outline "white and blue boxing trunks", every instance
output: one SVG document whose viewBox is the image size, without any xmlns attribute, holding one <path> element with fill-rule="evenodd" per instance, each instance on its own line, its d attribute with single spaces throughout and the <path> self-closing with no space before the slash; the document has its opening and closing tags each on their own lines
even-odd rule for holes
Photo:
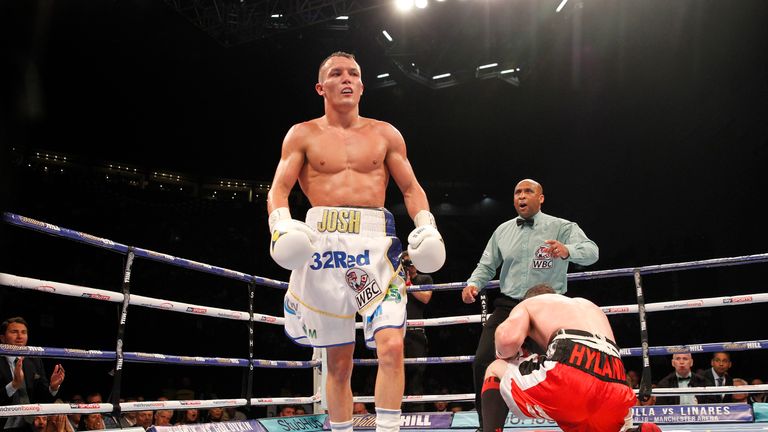
<svg viewBox="0 0 768 432">
<path fill-rule="evenodd" d="M 405 290 L 404 274 L 399 264 L 399 256 L 402 249 L 400 241 L 396 236 L 393 215 L 385 209 L 346 207 L 314 207 L 307 212 L 306 223 L 321 235 L 316 247 L 317 251 L 308 263 L 291 273 L 288 291 L 284 298 L 285 333 L 297 344 L 316 347 L 328 347 L 355 343 L 355 314 L 362 316 L 366 346 L 375 348 L 374 334 L 385 327 L 405 329 L 407 296 Z"/>
</svg>

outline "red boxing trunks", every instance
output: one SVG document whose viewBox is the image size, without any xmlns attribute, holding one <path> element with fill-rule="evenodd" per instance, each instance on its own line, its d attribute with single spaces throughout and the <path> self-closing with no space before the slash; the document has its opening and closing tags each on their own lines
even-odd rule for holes
<svg viewBox="0 0 768 432">
<path fill-rule="evenodd" d="M 614 342 L 604 337 L 579 330 L 559 330 L 551 339 L 545 356 L 534 355 L 510 362 L 500 386 L 501 393 L 513 414 L 519 417 L 541 418 L 555 421 L 566 432 L 594 431 L 618 432 L 631 423 L 631 408 L 637 399 L 626 381 L 625 370 L 620 358 L 618 348 Z"/>
</svg>

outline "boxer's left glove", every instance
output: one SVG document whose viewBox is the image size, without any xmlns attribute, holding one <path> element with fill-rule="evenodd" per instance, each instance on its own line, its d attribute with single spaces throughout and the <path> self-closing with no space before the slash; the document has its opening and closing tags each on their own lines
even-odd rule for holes
<svg viewBox="0 0 768 432">
<path fill-rule="evenodd" d="M 410 258 L 417 270 L 426 273 L 431 273 L 437 271 L 443 266 L 446 257 L 446 253 L 443 239 L 437 229 L 433 215 L 428 210 L 423 210 L 418 213 L 414 219 L 416 227 L 408 237 L 408 252 Z"/>
<path fill-rule="evenodd" d="M 271 234 L 270 249 L 270 254 L 274 261 L 282 267 L 289 270 L 298 269 L 308 261 L 316 251 L 315 244 L 318 239 L 318 234 L 306 224 L 300 221 L 292 219 L 288 208 L 283 207 L 274 210 L 269 216 L 269 225 Z"/>
</svg>

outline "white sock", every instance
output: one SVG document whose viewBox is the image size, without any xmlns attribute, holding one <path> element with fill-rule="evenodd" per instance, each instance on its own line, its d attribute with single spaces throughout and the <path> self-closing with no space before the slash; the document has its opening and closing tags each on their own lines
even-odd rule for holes
<svg viewBox="0 0 768 432">
<path fill-rule="evenodd" d="M 376 432 L 397 432 L 400 430 L 401 410 L 388 409 L 376 407 L 375 409 L 376 413 Z"/>
<path fill-rule="evenodd" d="M 353 432 L 353 420 L 348 420 L 350 421 L 340 422 L 330 422 L 331 430 L 333 432 Z"/>
</svg>

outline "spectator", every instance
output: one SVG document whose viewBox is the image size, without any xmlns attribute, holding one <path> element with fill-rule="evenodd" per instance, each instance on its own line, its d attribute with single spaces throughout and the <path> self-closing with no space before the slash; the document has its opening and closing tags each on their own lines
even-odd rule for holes
<svg viewBox="0 0 768 432">
<path fill-rule="evenodd" d="M 35 432 L 43 432 L 46 430 L 47 424 L 47 417 L 45 416 L 34 416 L 32 423 L 32 431 Z"/>
<path fill-rule="evenodd" d="M 711 360 L 711 367 L 707 369 L 701 374 L 704 379 L 706 386 L 734 386 L 733 378 L 728 373 L 732 365 L 729 352 L 715 352 Z M 732 401 L 732 395 L 726 394 L 713 394 L 709 395 L 714 402 L 723 403 L 728 403 Z"/>
<path fill-rule="evenodd" d="M 33 403 L 52 403 L 65 377 L 65 372 L 60 363 L 56 365 L 48 381 L 44 366 L 40 358 L 17 356 L 5 356 L 4 360 L 0 360 L 0 383 L 4 388 L 0 390 L 0 405 L 13 405 Z M 21 347 L 27 346 L 28 338 L 28 323 L 21 317 L 12 317 L 0 323 L 0 343 Z M 0 417 L 0 429 L 29 429 L 33 417 L 14 416 L 16 417 Z"/>
<path fill-rule="evenodd" d="M 81 420 L 82 414 L 78 413 L 67 414 L 67 418 L 71 428 L 76 431 L 78 430 Z M 70 398 L 69 402 L 75 404 L 79 404 L 84 403 L 84 398 L 78 393 L 74 393 Z"/>
<path fill-rule="evenodd" d="M 67 416 L 62 414 L 63 415 L 52 415 L 47 417 L 47 423 L 46 427 L 45 432 L 74 432 L 75 430 L 71 425 Z"/>
<path fill-rule="evenodd" d="M 448 403 L 445 401 L 436 401 L 433 403 L 434 407 L 434 411 L 437 412 L 447 412 L 448 410 Z"/>
<path fill-rule="evenodd" d="M 749 395 L 746 393 L 737 393 L 731 395 L 732 397 L 730 402 L 735 403 L 745 403 L 743 404 L 749 403 Z M 737 378 L 732 378 L 733 386 L 744 386 L 748 385 L 745 379 Z"/>
<path fill-rule="evenodd" d="M 103 403 L 103 398 L 100 392 L 94 391 L 86 395 L 86 402 L 90 404 L 99 403 L 97 404 Z M 113 429 L 118 428 L 117 423 L 113 417 L 109 414 L 107 415 L 102 415 L 101 420 L 104 424 L 106 429 Z"/>
<path fill-rule="evenodd" d="M 136 425 L 141 427 L 146 430 L 152 426 L 154 413 L 152 410 L 146 410 L 144 411 L 139 411 L 136 416 Z"/>
<path fill-rule="evenodd" d="M 247 419 L 247 416 L 242 412 L 237 409 L 237 407 L 226 407 L 224 415 L 225 416 L 225 420 L 230 421 L 242 421 Z"/>
<path fill-rule="evenodd" d="M 175 424 L 177 425 L 188 424 L 194 424 L 199 423 L 199 409 L 186 409 L 188 410 L 177 411 L 177 415 L 178 419 Z"/>
<path fill-rule="evenodd" d="M 634 389 L 638 389 L 639 387 L 639 376 L 637 372 L 633 370 L 627 370 L 626 374 L 627 376 L 627 381 L 629 386 Z"/>
<path fill-rule="evenodd" d="M 290 405 L 286 405 L 281 408 L 281 409 L 278 414 L 279 417 L 295 416 L 295 407 L 294 407 Z"/>
<path fill-rule="evenodd" d="M 154 414 L 154 426 L 171 426 L 171 420 L 173 416 L 173 410 L 157 410 Z"/>
<path fill-rule="evenodd" d="M 82 418 L 81 430 L 101 430 L 106 429 L 104 420 L 100 413 L 93 413 L 89 414 L 84 414 Z"/>
<path fill-rule="evenodd" d="M 750 403 L 756 403 L 754 402 L 764 403 L 768 403 L 768 393 L 750 393 Z M 765 383 L 759 378 L 756 378 L 751 381 L 751 385 L 761 385 Z"/>
<path fill-rule="evenodd" d="M 659 381 L 657 385 L 660 388 L 677 388 L 700 387 L 705 386 L 704 378 L 692 372 L 693 363 L 693 359 L 690 353 L 677 353 L 672 356 L 671 363 L 675 371 L 666 376 Z M 692 405 L 700 403 L 707 403 L 713 401 L 714 397 L 710 396 L 686 394 L 679 396 L 657 397 L 657 403 L 661 405 Z"/>
<path fill-rule="evenodd" d="M 365 403 L 359 402 L 355 402 L 353 405 L 353 414 L 356 415 L 362 415 L 369 414 L 369 412 Z"/>
<path fill-rule="evenodd" d="M 210 408 L 207 413 L 207 417 L 206 421 L 209 422 L 221 422 L 223 421 L 223 417 L 224 409 L 219 407 L 213 407 L 215 408 Z"/>
<path fill-rule="evenodd" d="M 137 411 L 122 411 L 119 421 L 120 428 L 133 427 L 137 425 Z M 136 398 L 128 398 L 123 401 L 126 402 L 137 402 Z"/>
</svg>

